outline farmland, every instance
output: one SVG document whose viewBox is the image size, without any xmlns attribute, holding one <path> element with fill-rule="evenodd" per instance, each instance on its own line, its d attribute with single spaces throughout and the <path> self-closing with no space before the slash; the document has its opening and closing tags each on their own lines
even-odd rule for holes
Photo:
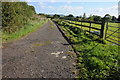
<svg viewBox="0 0 120 80">
<path fill-rule="evenodd" d="M 118 47 L 117 45 L 107 44 L 106 45 L 106 41 L 101 40 L 98 36 L 91 34 L 86 34 L 86 32 L 84 30 L 76 28 L 73 27 L 74 25 L 71 26 L 71 25 L 62 21 L 59 21 L 58 19 L 57 23 L 62 29 L 65 33 L 65 34 L 68 38 L 71 43 L 74 47 L 74 49 L 78 52 L 77 67 L 79 69 L 80 75 L 79 73 L 79 78 L 87 79 L 94 78 L 116 78 L 116 80 L 119 76 L 120 78 L 120 71 L 119 73 L 120 69 L 120 64 L 119 62 L 120 58 L 118 52 Z M 87 23 L 86 25 L 88 25 Z"/>
<path fill-rule="evenodd" d="M 109 22 L 107 23 L 106 21 L 104 28 L 105 27 L 105 29 L 104 29 L 104 38 L 107 38 L 108 40 L 115 42 L 115 43 L 119 44 L 119 40 L 118 39 L 119 39 L 119 35 L 118 34 L 120 33 L 118 32 L 120 28 L 119 28 L 120 23 L 112 23 L 112 22 Z M 69 20 L 65 20 L 66 23 L 69 22 L 69 25 L 81 28 L 82 29 L 87 31 L 91 31 L 92 32 L 93 31 L 101 32 L 98 30 L 87 27 L 79 26 L 79 24 L 81 25 L 81 24 L 86 26 L 91 26 L 91 27 L 94 27 L 94 28 L 101 29 L 101 25 L 99 24 L 92 23 L 91 25 L 90 23 L 86 23 L 86 22 L 79 22 L 79 21 L 69 21 Z M 106 28 L 106 26 L 108 26 L 108 29 Z M 109 42 L 106 43 L 113 44 Z M 110 26 L 113 26 L 113 27 L 110 27 Z M 78 24 L 77 26 L 76 24 Z M 117 31 L 116 33 L 115 31 Z M 111 36 L 111 34 L 113 35 Z M 116 27 L 118 27 L 116 28 Z M 110 37 L 108 38 L 108 37 Z M 115 39 L 113 40 L 113 39 Z M 100 34 L 99 34 L 100 35 Z M 110 38 L 110 39 L 109 39 Z"/>
<path fill-rule="evenodd" d="M 102 15 L 95 15 L 95 11 L 94 14 L 90 14 L 90 12 L 81 13 L 80 7 L 75 7 L 72 3 L 71 6 L 60 7 L 65 4 L 55 4 L 53 8 L 51 3 L 44 3 L 44 5 L 38 2 L 34 3 L 31 2 L 30 5 L 26 2 L 13 2 L 15 3 L 7 2 L 3 2 L 1 6 L 2 8 L 2 17 L 1 15 L 2 26 L 0 30 L 2 31 L 2 44 L 0 47 L 2 50 L 2 56 L 1 56 L 3 68 L 2 69 L 2 77 L 5 78 L 49 78 L 74 78 L 78 78 L 78 80 L 99 80 L 103 79 L 112 80 L 120 80 L 120 56 L 119 51 L 120 45 L 119 41 L 120 37 L 119 35 L 120 23 L 120 14 L 117 18 L 117 15 L 112 15 L 106 12 Z M 69 13 L 65 13 L 60 10 L 62 14 L 58 14 L 60 8 L 68 10 L 63 10 Z M 84 8 L 85 12 L 90 8 Z M 49 14 L 49 11 L 52 11 L 53 14 Z M 98 6 L 94 3 L 96 6 L 92 5 L 92 6 L 96 7 Z M 47 8 L 46 13 L 44 8 Z M 76 16 L 73 12 L 77 13 Z M 43 7 L 37 7 L 41 5 Z M 47 10 L 49 9 L 53 9 L 55 10 Z M 80 4 L 77 5 L 80 6 Z"/>
</svg>

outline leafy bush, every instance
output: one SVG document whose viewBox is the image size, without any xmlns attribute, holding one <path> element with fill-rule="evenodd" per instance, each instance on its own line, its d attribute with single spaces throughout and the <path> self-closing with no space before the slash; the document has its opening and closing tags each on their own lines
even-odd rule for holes
<svg viewBox="0 0 120 80">
<path fill-rule="evenodd" d="M 26 5 L 28 4 L 25 2 L 2 2 L 2 27 L 3 31 L 9 33 L 13 33 L 20 29 L 20 28 L 24 26 L 21 25 L 24 25 L 28 23 L 29 19 L 31 19 L 31 16 L 32 18 L 35 13 L 35 10 L 33 6 Z"/>
</svg>

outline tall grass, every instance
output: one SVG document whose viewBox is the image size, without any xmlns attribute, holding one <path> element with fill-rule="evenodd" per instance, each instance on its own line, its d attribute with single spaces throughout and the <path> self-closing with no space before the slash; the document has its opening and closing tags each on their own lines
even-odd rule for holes
<svg viewBox="0 0 120 80">
<path fill-rule="evenodd" d="M 39 28 L 43 26 L 48 20 L 40 20 L 37 19 L 29 21 L 29 23 L 25 25 L 24 24 L 24 28 L 23 26 L 19 31 L 14 32 L 16 33 L 11 33 L 3 32 L 2 36 L 2 40 L 3 44 L 5 42 L 7 42 L 18 39 L 29 34 L 30 33 L 35 31 Z"/>
</svg>

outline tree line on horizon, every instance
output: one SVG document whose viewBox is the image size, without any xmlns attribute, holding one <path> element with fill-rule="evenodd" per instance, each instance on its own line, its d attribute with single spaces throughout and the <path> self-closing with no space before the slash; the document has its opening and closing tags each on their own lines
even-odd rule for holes
<svg viewBox="0 0 120 80">
<path fill-rule="evenodd" d="M 71 20 L 78 20 L 91 21 L 100 22 L 104 19 L 107 21 L 117 22 L 120 21 L 120 16 L 119 14 L 118 18 L 114 16 L 112 16 L 109 14 L 107 14 L 103 17 L 96 15 L 91 15 L 88 17 L 87 18 L 86 13 L 84 13 L 83 16 L 75 16 L 72 14 L 70 14 L 66 16 L 62 16 L 58 14 L 54 14 L 53 16 L 49 15 L 46 15 L 47 17 L 53 19 L 57 18 Z"/>
</svg>

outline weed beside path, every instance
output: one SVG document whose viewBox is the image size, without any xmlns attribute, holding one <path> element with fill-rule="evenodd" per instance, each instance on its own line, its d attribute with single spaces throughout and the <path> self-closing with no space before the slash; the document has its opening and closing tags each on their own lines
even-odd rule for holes
<svg viewBox="0 0 120 80">
<path fill-rule="evenodd" d="M 34 20 L 29 21 L 29 23 L 25 25 L 24 24 L 24 28 L 23 26 L 19 31 L 14 32 L 16 33 L 11 33 L 3 32 L 2 37 L 2 39 L 3 43 L 15 40 L 19 39 L 29 34 L 30 33 L 35 31 L 41 27 L 46 23 L 49 21 L 46 19 L 40 19 L 42 20 L 38 19 L 36 19 Z"/>
<path fill-rule="evenodd" d="M 107 78 L 118 79 L 120 78 L 120 56 L 118 50 L 119 46 L 110 44 L 104 44 L 107 42 L 105 42 L 98 37 L 94 35 L 90 34 L 86 34 L 86 32 L 77 28 L 74 28 L 74 27 L 64 23 L 58 21 L 57 24 L 59 24 L 59 25 L 65 33 L 65 34 L 69 39 L 69 40 L 74 47 L 75 49 L 78 53 L 78 62 L 77 66 L 80 73 L 78 77 L 84 79 L 92 79 L 97 78 L 95 79 L 105 78 L 103 79 Z"/>
</svg>

